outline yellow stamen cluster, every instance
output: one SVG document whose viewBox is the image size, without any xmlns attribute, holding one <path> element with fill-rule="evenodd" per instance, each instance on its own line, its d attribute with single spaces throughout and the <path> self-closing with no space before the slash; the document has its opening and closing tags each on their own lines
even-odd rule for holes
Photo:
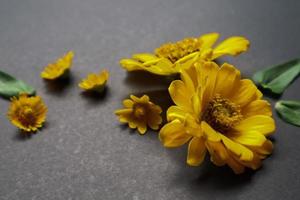
<svg viewBox="0 0 300 200">
<path fill-rule="evenodd" d="M 173 63 L 187 55 L 194 52 L 199 51 L 201 46 L 202 42 L 200 39 L 191 37 L 190 38 L 186 38 L 180 41 L 178 41 L 174 43 L 167 43 L 161 46 L 155 50 L 155 54 L 160 57 L 168 58 Z"/>
<path fill-rule="evenodd" d="M 224 133 L 235 125 L 242 120 L 243 117 L 241 113 L 241 109 L 240 106 L 236 104 L 225 98 L 223 98 L 218 94 L 216 94 L 214 98 L 209 102 L 207 107 L 202 118 L 205 121 L 213 127 L 218 131 L 222 133 Z"/>
</svg>

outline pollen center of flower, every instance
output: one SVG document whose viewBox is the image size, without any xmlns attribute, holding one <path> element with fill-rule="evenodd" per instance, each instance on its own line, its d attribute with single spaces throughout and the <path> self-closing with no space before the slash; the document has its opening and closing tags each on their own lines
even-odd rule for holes
<svg viewBox="0 0 300 200">
<path fill-rule="evenodd" d="M 235 125 L 239 122 L 240 122 L 243 116 L 242 117 L 240 106 L 225 98 L 222 98 L 221 96 L 217 94 L 208 104 L 202 117 L 202 119 L 212 126 L 214 129 L 222 133 L 224 133 Z"/>
<path fill-rule="evenodd" d="M 182 40 L 175 43 L 168 43 L 163 45 L 155 50 L 155 52 L 157 56 L 167 58 L 173 62 L 173 63 L 187 55 L 194 52 L 199 51 L 201 46 L 202 42 L 200 39 L 191 37 L 190 38 L 186 38 Z"/>
<path fill-rule="evenodd" d="M 134 115 L 136 118 L 141 118 L 145 116 L 146 114 L 145 108 L 144 107 L 140 105 L 136 105 L 133 109 Z"/>
</svg>

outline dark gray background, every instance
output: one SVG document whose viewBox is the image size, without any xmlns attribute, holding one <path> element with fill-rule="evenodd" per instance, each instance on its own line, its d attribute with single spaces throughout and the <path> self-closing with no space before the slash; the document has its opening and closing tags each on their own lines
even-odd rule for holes
<svg viewBox="0 0 300 200">
<path fill-rule="evenodd" d="M 262 169 L 254 173 L 248 172 L 240 176 L 235 176 L 230 169 L 214 167 L 209 161 L 199 167 L 188 167 L 185 163 L 186 147 L 175 149 L 164 149 L 157 138 L 157 133 L 149 131 L 144 137 L 139 135 L 125 126 L 121 126 L 113 113 L 115 109 L 121 108 L 121 101 L 131 93 L 138 94 L 146 93 L 165 108 L 170 103 L 166 89 L 169 82 L 162 78 L 141 73 L 127 74 L 118 64 L 119 59 L 137 52 L 150 52 L 162 43 L 181 39 L 188 36 L 196 36 L 209 32 L 221 32 L 222 38 L 234 35 L 243 35 L 251 41 L 251 47 L 248 52 L 234 59 L 228 57 L 221 60 L 231 62 L 241 69 L 244 76 L 249 76 L 262 67 L 280 63 L 296 57 L 300 57 L 300 19 L 299 15 L 300 1 L 283 1 L 198 0 L 173 1 L 143 0 L 117 1 L 113 0 L 0 0 L 0 68 L 33 85 L 44 99 L 49 109 L 47 123 L 43 130 L 28 138 L 22 137 L 17 129 L 10 124 L 5 116 L 10 102 L 0 99 L 0 199 L 51 199 L 55 200 L 84 199 L 223 199 L 300 199 L 300 193 L 300 137 L 299 128 L 284 123 L 275 115 L 277 123 L 277 130 L 274 136 L 275 148 L 273 155 L 265 161 Z M 67 83 L 47 84 L 38 76 L 44 66 L 69 50 L 75 50 L 75 56 L 71 79 Z M 77 86 L 78 82 L 90 72 L 96 72 L 103 68 L 109 68 L 111 75 L 107 93 L 102 97 L 84 95 Z M 299 79 L 283 93 L 282 99 L 299 99 Z"/>
</svg>

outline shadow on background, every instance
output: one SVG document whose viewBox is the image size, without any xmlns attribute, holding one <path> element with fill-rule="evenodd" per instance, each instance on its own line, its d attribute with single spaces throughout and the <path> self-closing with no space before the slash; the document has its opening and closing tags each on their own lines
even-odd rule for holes
<svg viewBox="0 0 300 200">
<path fill-rule="evenodd" d="M 70 73 L 68 77 L 63 78 L 55 80 L 44 80 L 44 81 L 46 85 L 47 92 L 50 92 L 48 93 L 53 94 L 59 96 L 65 96 L 66 94 L 66 89 L 70 88 L 71 85 L 74 85 L 74 78 L 71 73 Z"/>
<path fill-rule="evenodd" d="M 125 80 L 125 84 L 132 87 L 140 88 L 144 88 L 156 86 L 165 86 L 167 89 L 172 80 L 179 78 L 179 76 L 177 77 L 176 75 L 168 76 L 161 76 L 149 73 L 150 72 L 142 71 L 134 71 L 132 72 L 128 72 L 126 77 Z"/>
<path fill-rule="evenodd" d="M 92 105 L 96 105 L 104 102 L 108 99 L 110 95 L 110 91 L 108 87 L 105 87 L 103 91 L 101 93 L 93 91 L 82 91 L 80 94 L 80 96 L 86 100 Z"/>
<path fill-rule="evenodd" d="M 41 128 L 40 127 L 37 131 L 33 132 L 26 132 L 19 129 L 16 129 L 16 133 L 13 136 L 13 140 L 18 141 L 26 141 L 30 139 L 36 134 L 41 134 L 42 131 L 48 127 L 49 123 L 46 121 Z"/>
</svg>

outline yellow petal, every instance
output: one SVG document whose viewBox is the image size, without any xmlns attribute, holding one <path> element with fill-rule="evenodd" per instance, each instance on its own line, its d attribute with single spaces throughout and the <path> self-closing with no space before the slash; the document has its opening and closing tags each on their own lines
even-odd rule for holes
<svg viewBox="0 0 300 200">
<path fill-rule="evenodd" d="M 215 94 L 219 94 L 224 97 L 228 97 L 234 89 L 237 84 L 238 81 L 239 83 L 240 77 L 240 72 L 232 65 L 225 63 L 224 63 L 219 70 L 218 73 L 216 81 L 215 90 L 214 92 Z"/>
<path fill-rule="evenodd" d="M 243 108 L 242 111 L 244 117 L 247 117 L 255 115 L 261 115 L 272 116 L 272 111 L 270 103 L 264 100 L 255 100 L 250 103 Z"/>
<path fill-rule="evenodd" d="M 242 132 L 228 135 L 228 137 L 234 141 L 244 145 L 255 146 L 262 146 L 265 142 L 267 140 L 265 136 L 259 132 L 255 131 L 248 131 L 246 132 Z"/>
<path fill-rule="evenodd" d="M 202 121 L 201 124 L 201 128 L 203 132 L 203 133 L 208 140 L 210 141 L 217 142 L 221 140 L 220 134 L 212 128 L 211 127 L 209 124 L 204 121 Z"/>
<path fill-rule="evenodd" d="M 202 35 L 199 39 L 202 41 L 201 47 L 201 51 L 203 49 L 211 48 L 215 43 L 219 37 L 219 34 L 217 33 L 210 33 Z"/>
<path fill-rule="evenodd" d="M 192 166 L 199 166 L 203 161 L 205 157 L 206 151 L 206 149 L 204 141 L 202 138 L 193 137 L 191 141 L 189 142 L 188 151 L 187 159 L 187 163 Z"/>
<path fill-rule="evenodd" d="M 127 108 L 132 108 L 134 104 L 134 102 L 133 101 L 129 99 L 125 99 L 123 102 L 124 107 Z"/>
<path fill-rule="evenodd" d="M 230 55 L 235 56 L 239 54 L 248 50 L 250 43 L 246 38 L 242 37 L 235 36 L 227 39 L 222 42 L 214 49 L 213 54 L 213 59 L 215 59 L 221 56 L 226 55 Z"/>
<path fill-rule="evenodd" d="M 257 93 L 258 89 L 257 88 L 251 80 L 247 79 L 244 79 L 240 81 L 239 86 L 236 90 L 231 97 L 229 97 L 230 100 L 239 105 L 242 107 L 253 101 L 257 98 Z"/>
<path fill-rule="evenodd" d="M 159 138 L 165 147 L 176 147 L 181 146 L 187 142 L 191 139 L 191 136 L 187 134 L 186 133 L 183 125 L 180 121 L 176 120 L 169 123 L 168 123 L 162 127 L 159 134 Z"/>
<path fill-rule="evenodd" d="M 235 159 L 230 156 L 229 157 L 227 161 L 228 166 L 233 170 L 235 174 L 240 174 L 244 172 L 245 171 L 245 167 L 240 163 L 235 160 Z"/>
<path fill-rule="evenodd" d="M 227 149 L 229 150 L 237 156 L 243 161 L 251 161 L 253 158 L 253 152 L 244 146 L 238 143 L 234 142 L 230 139 L 223 135 L 221 135 L 222 139 L 223 142 Z"/>
<path fill-rule="evenodd" d="M 121 59 L 120 61 L 120 65 L 125 69 L 128 71 L 142 70 L 143 69 L 142 67 L 142 63 L 139 62 L 135 60 L 131 59 Z"/>
<path fill-rule="evenodd" d="M 253 147 L 255 146 L 249 146 L 250 149 L 261 155 L 267 155 L 271 154 L 273 149 L 273 145 L 271 141 L 270 140 L 266 140 L 264 144 L 263 145 L 259 147 L 260 146 Z"/>
<path fill-rule="evenodd" d="M 274 119 L 268 116 L 264 115 L 256 115 L 247 118 L 243 120 L 238 124 L 234 127 L 235 130 L 240 132 L 255 131 L 259 132 L 264 135 L 267 136 L 271 134 L 275 129 L 275 124 Z"/>
<path fill-rule="evenodd" d="M 181 80 L 174 80 L 170 85 L 168 90 L 172 99 L 175 104 L 187 110 L 187 111 L 191 111 L 192 110 L 191 99 L 191 95 L 192 95 L 189 91 L 189 90 Z"/>
<path fill-rule="evenodd" d="M 206 141 L 206 145 L 209 152 L 211 156 L 211 161 L 215 163 L 217 166 L 221 166 L 225 164 L 227 159 L 228 159 L 228 153 L 226 149 L 223 144 L 224 143 L 218 142 L 216 142 Z"/>
<path fill-rule="evenodd" d="M 145 124 L 141 124 L 137 126 L 137 129 L 139 133 L 143 135 L 143 133 L 144 135 L 147 130 L 147 126 Z"/>
<path fill-rule="evenodd" d="M 147 62 L 153 60 L 158 59 L 158 57 L 152 54 L 148 53 L 141 53 L 139 54 L 135 54 L 131 57 L 133 57 L 133 59 L 135 59 L 141 62 Z"/>
<path fill-rule="evenodd" d="M 176 106 L 172 106 L 168 108 L 167 113 L 167 119 L 168 121 L 172 121 L 176 119 L 178 119 L 182 122 L 186 121 L 185 120 L 185 116 L 187 115 L 186 111 L 181 108 L 182 107 Z"/>
</svg>

